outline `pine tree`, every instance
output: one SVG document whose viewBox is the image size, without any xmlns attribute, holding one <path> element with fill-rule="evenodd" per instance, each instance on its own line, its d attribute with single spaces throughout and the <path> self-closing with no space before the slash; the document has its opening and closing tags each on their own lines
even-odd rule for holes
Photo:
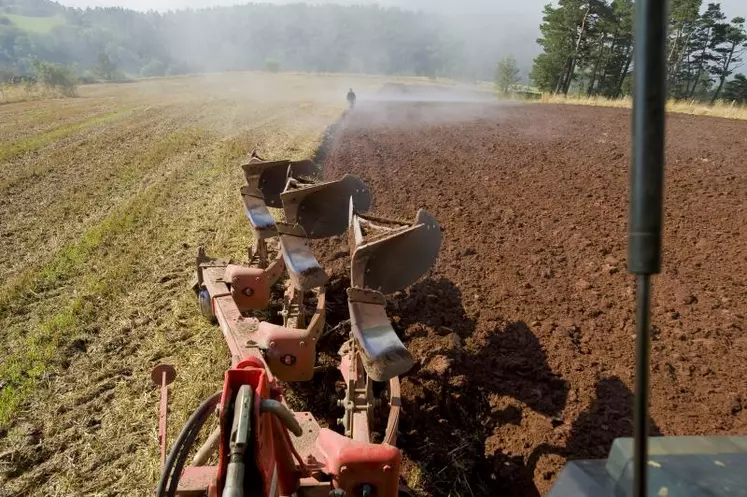
<svg viewBox="0 0 747 497">
<path fill-rule="evenodd" d="M 566 94 L 574 83 L 589 94 L 600 94 L 613 98 L 619 96 L 632 64 L 633 46 L 633 22 L 634 0 L 614 0 L 610 3 L 604 0 L 561 0 L 557 8 L 548 5 L 544 11 L 543 23 L 540 28 L 543 35 L 537 42 L 545 49 L 535 60 L 530 76 L 541 90 Z"/>
<path fill-rule="evenodd" d="M 609 98 L 618 98 L 621 94 L 624 81 L 629 76 L 633 55 L 633 23 L 634 5 L 633 0 L 613 0 L 606 13 L 606 17 L 600 20 L 600 25 L 607 33 L 599 61 L 601 72 L 594 87 L 590 86 L 590 94 L 600 94 Z"/>
<path fill-rule="evenodd" d="M 559 0 L 557 9 L 548 4 L 544 9 L 543 24 L 539 27 L 543 36 L 536 41 L 544 49 L 544 53 L 535 58 L 531 76 L 536 85 L 543 91 L 552 91 L 566 95 L 577 76 L 577 69 L 583 71 L 593 57 L 594 37 L 599 35 L 595 28 L 595 23 L 602 17 L 607 5 L 604 0 Z"/>
<path fill-rule="evenodd" d="M 715 35 L 714 46 L 715 60 L 710 69 L 711 73 L 718 78 L 718 86 L 713 95 L 711 101 L 712 105 L 718 98 L 727 78 L 738 68 L 742 66 L 742 62 L 741 55 L 747 51 L 747 32 L 745 29 L 745 19 L 741 17 L 737 17 L 732 20 L 730 24 L 724 23 L 717 24 L 714 29 Z"/>
<path fill-rule="evenodd" d="M 633 28 L 634 0 L 559 0 L 556 8 L 549 4 L 545 7 L 539 42 L 544 51 L 535 59 L 530 76 L 539 90 L 567 94 L 572 86 L 588 94 L 616 98 L 631 90 L 630 76 L 633 63 Z M 742 63 L 742 56 L 747 50 L 747 35 L 744 18 L 735 18 L 729 23 L 725 22 L 726 17 L 718 3 L 709 3 L 701 16 L 702 0 L 671 0 L 667 49 L 667 79 L 670 95 L 676 98 L 718 99 L 729 78 Z M 741 80 L 728 86 L 733 92 L 739 89 Z"/>
<path fill-rule="evenodd" d="M 703 0 L 672 0 L 670 6 L 669 35 L 667 63 L 668 67 L 668 85 L 670 93 L 676 97 L 683 95 L 683 81 L 687 79 L 687 70 L 682 67 L 686 66 L 689 50 L 692 46 L 692 38 L 698 26 L 700 18 L 699 11 Z"/>
<path fill-rule="evenodd" d="M 536 58 L 530 76 L 538 88 L 543 91 L 555 91 L 559 86 L 570 51 L 571 45 L 571 35 L 564 25 L 564 12 L 563 7 L 554 8 L 549 3 L 543 10 L 543 24 L 539 27 L 543 36 L 536 41 L 543 49 L 543 53 Z"/>
<path fill-rule="evenodd" d="M 615 3 L 615 10 L 616 16 L 621 25 L 620 38 L 618 45 L 620 51 L 617 62 L 613 66 L 614 81 L 615 85 L 612 91 L 608 91 L 606 95 L 613 98 L 619 98 L 623 93 L 623 86 L 626 80 L 629 79 L 630 71 L 633 60 L 633 47 L 634 43 L 633 22 L 635 10 L 635 6 L 633 0 L 620 0 Z"/>
<path fill-rule="evenodd" d="M 747 77 L 742 74 L 736 74 L 734 79 L 724 84 L 723 95 L 724 100 L 743 104 L 747 102 Z"/>
<path fill-rule="evenodd" d="M 714 33 L 716 26 L 727 18 L 722 12 L 719 4 L 710 3 L 707 8 L 706 12 L 700 18 L 695 32 L 693 36 L 691 62 L 692 72 L 685 88 L 686 95 L 690 98 L 694 97 L 697 89 L 709 86 L 711 81 L 707 73 L 708 66 L 714 61 L 713 51 L 715 38 Z"/>
</svg>

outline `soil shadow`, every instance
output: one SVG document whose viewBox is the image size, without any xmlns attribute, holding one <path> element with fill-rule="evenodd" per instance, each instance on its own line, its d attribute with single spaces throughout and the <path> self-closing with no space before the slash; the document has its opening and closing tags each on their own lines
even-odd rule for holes
<svg viewBox="0 0 747 497">
<path fill-rule="evenodd" d="M 521 423 L 522 413 L 517 406 L 497 408 L 496 399 L 509 397 L 546 416 L 556 416 L 562 412 L 568 395 L 568 384 L 550 369 L 546 355 L 538 339 L 524 322 L 507 322 L 493 330 L 476 332 L 475 320 L 468 317 L 462 304 L 461 291 L 453 282 L 443 278 L 425 280 L 394 296 L 390 304 L 390 315 L 397 328 L 402 330 L 405 343 L 418 361 L 415 367 L 402 378 L 404 416 L 401 420 L 399 444 L 406 457 L 405 470 L 410 484 L 432 495 L 513 495 L 531 497 L 539 494 L 533 482 L 533 473 L 520 456 L 510 456 L 487 446 L 486 441 L 500 425 Z"/>
<path fill-rule="evenodd" d="M 318 341 L 317 352 L 316 371 L 311 381 L 293 383 L 291 388 L 286 391 L 286 400 L 294 411 L 311 411 L 321 426 L 337 430 L 338 428 L 336 420 L 343 415 L 343 409 L 338 406 L 337 401 L 344 397 L 344 382 L 338 369 L 339 361 L 338 351 L 348 338 L 350 330 L 346 290 L 349 285 L 349 278 L 345 277 L 332 278 L 328 284 L 325 293 L 325 313 L 326 323 L 322 338 Z M 315 307 L 316 301 L 307 304 L 307 310 Z"/>
<path fill-rule="evenodd" d="M 550 454 L 557 454 L 570 460 L 597 459 L 605 459 L 608 455 L 613 442 L 616 438 L 633 436 L 633 411 L 634 395 L 619 377 L 612 377 L 598 381 L 596 385 L 596 396 L 588 410 L 581 413 L 573 424 L 568 441 L 565 447 L 554 446 L 545 444 L 538 446 L 527 459 L 527 466 L 534 474 L 534 469 L 542 456 Z M 662 436 L 659 428 L 653 421 L 649 420 L 649 436 Z"/>
<path fill-rule="evenodd" d="M 570 439 L 565 449 L 568 459 L 593 459 L 606 457 L 614 439 L 621 437 L 633 437 L 633 414 L 634 396 L 630 389 L 616 376 L 598 381 L 596 388 L 596 398 L 589 410 L 579 415 L 573 426 Z M 650 418 L 649 423 L 649 436 L 658 436 L 663 435 L 658 427 Z"/>
</svg>

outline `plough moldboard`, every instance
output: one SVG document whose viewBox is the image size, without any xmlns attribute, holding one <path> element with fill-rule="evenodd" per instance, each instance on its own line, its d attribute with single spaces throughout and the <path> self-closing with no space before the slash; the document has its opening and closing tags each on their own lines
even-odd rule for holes
<svg viewBox="0 0 747 497">
<path fill-rule="evenodd" d="M 402 493 L 399 482 L 400 452 L 395 446 L 400 413 L 400 376 L 411 368 L 414 360 L 391 326 L 385 310 L 386 295 L 405 288 L 423 276 L 435 262 L 441 245 L 441 226 L 427 211 L 420 209 L 412 223 L 382 219 L 365 213 L 371 208 L 371 192 L 359 178 L 349 175 L 334 181 L 321 180 L 320 167 L 311 161 L 264 161 L 253 151 L 249 160 L 241 165 L 247 183 L 239 190 L 255 237 L 245 265 L 208 257 L 202 248 L 198 249 L 195 287 L 201 312 L 219 325 L 231 353 L 231 367 L 225 374 L 223 390 L 205 401 L 189 420 L 166 456 L 166 386 L 174 380 L 175 372 L 169 365 L 158 365 L 152 376 L 162 391 L 160 433 L 163 469 L 157 496 L 275 496 L 279 495 L 389 497 Z M 310 381 L 314 375 L 317 346 L 325 327 L 325 287 L 328 277 L 311 250 L 310 240 L 342 235 L 347 231 L 351 256 L 351 284 L 347 291 L 351 333 L 339 352 L 339 370 L 345 385 L 345 395 L 337 402 L 344 410 L 340 433 L 320 426 L 310 412 L 292 412 L 285 402 L 281 382 Z M 382 444 L 371 441 L 375 409 L 381 399 L 373 393 L 376 381 L 388 387 L 388 415 Z M 278 284 L 284 288 L 281 324 L 262 321 L 252 314 L 267 308 Z M 199 431 L 211 414 L 218 412 L 219 426 L 186 465 Z M 282 209 L 283 221 L 276 221 L 269 208 Z M 217 450 L 218 465 L 206 465 Z"/>
</svg>

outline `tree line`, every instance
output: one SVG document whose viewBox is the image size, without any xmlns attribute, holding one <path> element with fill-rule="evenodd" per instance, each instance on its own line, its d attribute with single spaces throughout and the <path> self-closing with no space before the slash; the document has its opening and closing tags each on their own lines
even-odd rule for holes
<svg viewBox="0 0 747 497">
<path fill-rule="evenodd" d="M 566 95 L 570 92 L 592 96 L 599 95 L 609 98 L 617 98 L 632 93 L 633 49 L 633 22 L 635 7 L 634 0 L 559 0 L 557 7 L 548 4 L 543 11 L 542 37 L 537 40 L 544 51 L 535 59 L 530 77 L 541 90 Z M 719 3 L 709 3 L 704 9 L 701 0 L 671 0 L 667 52 L 667 74 L 670 97 L 677 99 L 694 99 L 714 102 L 722 97 L 744 102 L 744 76 L 738 75 L 732 80 L 728 80 L 744 62 L 743 57 L 747 49 L 747 34 L 744 17 L 727 18 Z"/>
<path fill-rule="evenodd" d="M 0 67 L 19 75 L 33 73 L 35 60 L 43 60 L 67 66 L 82 76 L 96 77 L 95 68 L 107 64 L 100 58 L 104 55 L 117 71 L 104 71 L 113 77 L 119 72 L 133 76 L 155 76 L 190 73 L 256 69 L 410 75 L 490 80 L 493 74 L 500 43 L 492 42 L 482 50 L 473 50 L 478 42 L 497 34 L 470 28 L 468 21 L 457 21 L 441 15 L 368 5 L 251 4 L 161 13 L 152 12 L 144 13 L 121 8 L 67 8 L 47 0 L 0 0 Z M 39 16 L 62 16 L 65 22 L 44 33 L 33 33 L 22 29 L 3 17 L 3 11 L 13 14 Z"/>
<path fill-rule="evenodd" d="M 368 5 L 252 4 L 162 13 L 143 13 L 121 8 L 68 8 L 47 0 L 0 0 L 0 79 L 38 74 L 38 60 L 66 67 L 81 80 L 122 80 L 126 75 L 140 77 L 237 70 L 340 72 L 448 77 L 464 80 L 494 80 L 499 91 L 506 92 L 522 79 L 520 65 L 510 54 L 518 51 L 495 29 L 488 29 L 493 20 L 481 19 L 480 24 L 434 14 Z M 632 93 L 634 0 L 561 0 L 544 8 L 539 45 L 542 50 L 528 76 L 539 90 L 563 94 L 573 93 L 616 98 Z M 736 71 L 744 62 L 747 39 L 743 17 L 729 19 L 716 2 L 703 7 L 702 0 L 671 0 L 667 54 L 669 87 L 672 98 L 714 101 L 719 98 L 744 102 L 747 83 Z M 35 17 L 56 16 L 65 20 L 45 32 L 32 32 L 15 25 L 4 13 Z"/>
</svg>

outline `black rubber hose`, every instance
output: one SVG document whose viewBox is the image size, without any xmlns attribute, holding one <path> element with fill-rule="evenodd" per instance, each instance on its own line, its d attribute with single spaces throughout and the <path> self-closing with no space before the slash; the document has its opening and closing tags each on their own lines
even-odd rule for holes
<svg viewBox="0 0 747 497">
<path fill-rule="evenodd" d="M 173 447 L 166 464 L 162 476 L 162 484 L 170 486 L 166 492 L 165 497 L 175 497 L 181 473 L 189 453 L 198 435 L 207 419 L 210 415 L 215 406 L 220 400 L 221 392 L 218 392 L 208 399 L 197 409 L 186 423 Z M 163 487 L 159 487 L 159 496 L 163 496 Z"/>
<path fill-rule="evenodd" d="M 205 423 L 212 413 L 208 408 L 192 427 L 184 442 L 178 455 L 171 475 L 170 482 L 166 497 L 176 497 L 180 477 L 185 464 L 196 439 L 203 427 Z"/>
<path fill-rule="evenodd" d="M 177 454 L 168 482 L 168 487 L 166 493 L 166 497 L 175 497 L 178 487 L 182 470 L 188 454 L 207 416 L 200 418 L 191 428 Z"/>
<path fill-rule="evenodd" d="M 200 406 L 190 417 L 182 429 L 173 446 L 167 458 L 163 468 L 156 493 L 157 497 L 167 497 L 166 488 L 172 473 L 176 476 L 176 483 L 178 486 L 178 478 L 181 468 L 177 474 L 173 472 L 176 461 L 181 459 L 180 454 L 184 451 L 187 455 L 197 434 L 206 420 L 220 400 L 222 392 L 217 392 L 203 402 Z"/>
</svg>

